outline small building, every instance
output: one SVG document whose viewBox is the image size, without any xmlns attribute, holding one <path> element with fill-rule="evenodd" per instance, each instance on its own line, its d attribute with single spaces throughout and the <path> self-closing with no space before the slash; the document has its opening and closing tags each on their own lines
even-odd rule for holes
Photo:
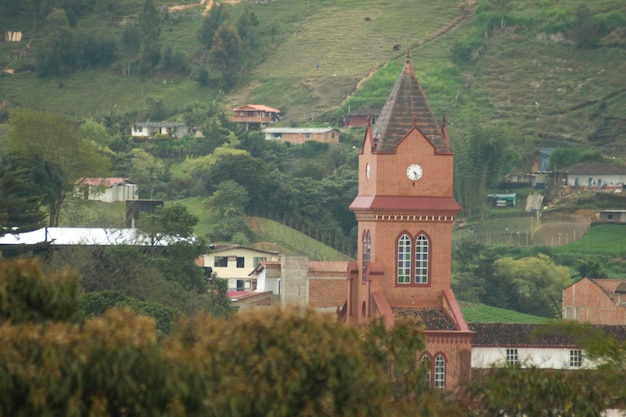
<svg viewBox="0 0 626 417">
<path fill-rule="evenodd" d="M 375 125 L 381 110 L 380 108 L 365 108 L 354 111 L 347 113 L 343 118 L 344 127 L 361 127 L 369 125 Z"/>
<path fill-rule="evenodd" d="M 266 140 L 289 142 L 293 144 L 301 144 L 310 140 L 323 143 L 338 144 L 339 142 L 339 131 L 336 129 L 328 127 L 321 128 L 267 128 L 263 130 Z"/>
<path fill-rule="evenodd" d="M 515 207 L 516 203 L 516 194 L 488 194 L 487 197 L 491 207 L 496 207 L 500 208 L 511 207 Z"/>
<path fill-rule="evenodd" d="M 281 111 L 264 105 L 248 104 L 247 105 L 233 109 L 234 114 L 230 120 L 234 123 L 244 124 L 246 130 L 259 130 L 270 125 L 271 124 L 280 120 L 281 116 Z"/>
<path fill-rule="evenodd" d="M 601 210 L 599 213 L 599 222 L 622 223 L 626 224 L 626 210 Z"/>
<path fill-rule="evenodd" d="M 162 122 L 138 122 L 133 125 L 131 135 L 135 138 L 152 138 L 156 135 L 167 135 L 173 138 L 179 138 L 195 134 L 195 130 L 184 123 L 180 122 Z"/>
<path fill-rule="evenodd" d="M 257 292 L 272 292 L 278 299 L 281 304 L 293 304 L 308 305 L 322 312 L 330 312 L 334 313 L 344 305 L 348 295 L 349 284 L 345 277 L 348 265 L 348 261 L 311 261 L 306 257 L 281 255 L 277 261 L 271 260 L 261 262 L 249 275 Z"/>
<path fill-rule="evenodd" d="M 228 291 L 237 291 L 252 292 L 256 290 L 256 282 L 249 275 L 250 271 L 257 267 L 262 261 L 273 261 L 278 260 L 278 252 L 260 250 L 242 245 L 234 244 L 211 244 L 208 253 L 202 256 L 200 262 L 207 272 L 216 273 L 217 277 L 228 280 Z"/>
<path fill-rule="evenodd" d="M 574 165 L 561 170 L 567 177 L 566 184 L 570 187 L 577 188 L 581 188 L 589 190 L 617 190 L 621 191 L 626 183 L 626 167 L 612 163 L 605 163 L 587 162 Z"/>
<path fill-rule="evenodd" d="M 106 202 L 112 202 L 134 200 L 138 200 L 138 185 L 124 178 L 84 178 L 76 183 L 74 195 L 78 198 L 88 200 L 96 200 Z"/>
<path fill-rule="evenodd" d="M 475 332 L 471 355 L 472 370 L 473 374 L 489 368 L 516 364 L 522 367 L 534 367 L 546 369 L 575 370 L 592 368 L 595 364 L 585 360 L 585 354 L 580 342 L 574 335 L 552 328 L 548 331 L 541 329 L 542 324 L 498 323 L 469 323 L 469 328 Z M 596 325 L 598 330 L 620 341 L 626 340 L 626 326 Z"/>
<path fill-rule="evenodd" d="M 599 279 L 583 278 L 563 289 L 562 301 L 563 318 L 569 320 L 574 320 L 594 324 L 617 325 L 626 325 L 626 280 L 616 279 Z"/>
</svg>

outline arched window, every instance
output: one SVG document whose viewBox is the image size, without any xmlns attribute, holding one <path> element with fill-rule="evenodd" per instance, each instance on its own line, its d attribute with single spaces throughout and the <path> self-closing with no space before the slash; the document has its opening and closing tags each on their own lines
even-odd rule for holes
<svg viewBox="0 0 626 417">
<path fill-rule="evenodd" d="M 428 282 L 428 272 L 429 242 L 427 237 L 423 234 L 419 234 L 416 240 L 415 245 L 415 283 L 419 284 Z"/>
<path fill-rule="evenodd" d="M 399 237 L 397 248 L 397 283 L 402 284 L 409 284 L 411 281 L 411 240 L 408 234 L 404 234 Z"/>
<path fill-rule="evenodd" d="M 445 378 L 446 366 L 444 357 L 440 354 L 436 356 L 434 364 L 434 384 L 435 388 L 440 389 L 445 389 Z"/>
<path fill-rule="evenodd" d="M 428 354 L 425 354 L 421 359 L 421 370 L 423 373 L 423 385 L 426 387 L 430 387 L 431 383 L 432 371 L 432 366 L 431 359 Z"/>
<path fill-rule="evenodd" d="M 365 231 L 362 244 L 363 244 L 362 271 L 362 281 L 364 284 L 367 280 L 367 266 L 370 261 L 371 237 L 369 231 Z"/>
</svg>

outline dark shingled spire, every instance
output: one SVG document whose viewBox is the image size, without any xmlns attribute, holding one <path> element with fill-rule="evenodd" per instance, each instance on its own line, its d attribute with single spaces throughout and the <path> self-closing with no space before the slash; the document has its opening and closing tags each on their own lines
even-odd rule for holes
<svg viewBox="0 0 626 417">
<path fill-rule="evenodd" d="M 381 152 L 393 152 L 395 147 L 408 133 L 413 127 L 417 127 L 424 136 L 431 142 L 437 153 L 449 153 L 450 149 L 428 103 L 424 93 L 410 65 L 407 49 L 407 57 L 405 65 L 378 118 L 372 132 L 376 151 Z"/>
</svg>

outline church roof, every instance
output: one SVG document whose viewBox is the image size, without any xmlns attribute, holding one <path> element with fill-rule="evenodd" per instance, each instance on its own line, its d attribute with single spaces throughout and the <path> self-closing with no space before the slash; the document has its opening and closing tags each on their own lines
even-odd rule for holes
<svg viewBox="0 0 626 417">
<path fill-rule="evenodd" d="M 446 152 L 450 151 L 442 130 L 436 120 L 407 57 L 406 63 L 381 112 L 376 123 L 372 128 L 372 134 L 377 152 L 393 152 L 396 146 L 413 127 L 417 127 L 420 131 L 431 143 L 437 152 Z"/>
<path fill-rule="evenodd" d="M 393 308 L 393 310 L 395 317 L 416 317 L 421 319 L 425 326 L 425 330 L 450 331 L 454 331 L 458 330 L 453 321 L 448 316 L 443 308 Z"/>
</svg>

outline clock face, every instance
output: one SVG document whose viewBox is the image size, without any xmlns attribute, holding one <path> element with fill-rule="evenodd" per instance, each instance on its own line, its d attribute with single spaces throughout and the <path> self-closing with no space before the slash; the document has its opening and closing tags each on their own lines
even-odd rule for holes
<svg viewBox="0 0 626 417">
<path fill-rule="evenodd" d="M 370 174 L 370 165 L 371 164 L 367 163 L 365 168 L 366 178 L 368 178 L 369 180 Z"/>
<path fill-rule="evenodd" d="M 421 166 L 420 166 L 416 164 L 412 164 L 410 165 L 409 165 L 406 172 L 407 176 L 410 180 L 417 180 L 421 178 L 423 173 Z"/>
</svg>

